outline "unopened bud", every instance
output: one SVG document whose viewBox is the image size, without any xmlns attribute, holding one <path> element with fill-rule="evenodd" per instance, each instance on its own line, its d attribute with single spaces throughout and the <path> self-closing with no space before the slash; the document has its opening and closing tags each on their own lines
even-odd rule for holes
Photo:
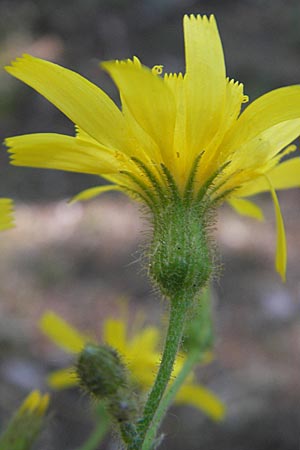
<svg viewBox="0 0 300 450">
<path fill-rule="evenodd" d="M 38 435 L 42 427 L 44 419 L 44 416 L 48 407 L 49 399 L 49 394 L 41 395 L 39 391 L 34 391 L 29 394 L 11 420 L 3 434 L 0 437 L 0 450 L 30 450 Z"/>
<path fill-rule="evenodd" d="M 106 345 L 87 344 L 79 356 L 76 369 L 80 385 L 90 394 L 99 399 L 104 399 L 107 410 L 111 416 L 112 420 L 124 424 L 135 421 L 139 410 L 139 397 L 134 391 L 134 387 L 128 378 L 128 373 L 126 368 L 116 350 Z"/>
<path fill-rule="evenodd" d="M 126 369 L 117 352 L 112 348 L 106 345 L 87 344 L 79 356 L 76 367 L 80 385 L 91 394 L 98 398 L 106 398 L 114 395 L 122 385 L 123 387 L 126 382 Z"/>
</svg>

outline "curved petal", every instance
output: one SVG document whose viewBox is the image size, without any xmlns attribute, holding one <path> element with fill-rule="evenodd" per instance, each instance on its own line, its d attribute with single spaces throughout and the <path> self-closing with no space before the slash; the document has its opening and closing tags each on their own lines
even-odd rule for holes
<svg viewBox="0 0 300 450">
<path fill-rule="evenodd" d="M 224 152 L 230 149 L 235 149 L 253 139 L 264 131 L 269 129 L 280 123 L 290 120 L 300 119 L 300 86 L 296 85 L 280 88 L 272 91 L 260 97 L 249 105 L 240 116 L 236 123 L 230 131 L 223 144 L 223 148 Z"/>
<path fill-rule="evenodd" d="M 227 200 L 227 201 L 230 205 L 238 214 L 248 216 L 256 219 L 261 221 L 264 220 L 264 216 L 262 210 L 254 203 L 248 200 L 241 198 L 235 197 L 233 197 Z"/>
<path fill-rule="evenodd" d="M 186 74 L 184 80 L 186 103 L 186 130 L 187 148 L 192 155 L 198 154 L 205 149 L 207 145 L 212 139 L 218 129 L 224 113 L 224 105 L 226 90 L 226 81 L 224 57 L 222 46 L 214 16 L 207 17 L 185 15 L 183 23 L 184 27 L 185 54 L 186 64 Z"/>
<path fill-rule="evenodd" d="M 13 202 L 11 199 L 7 198 L 0 198 L 0 231 L 1 231 L 12 228 L 14 226 L 13 211 Z"/>
<path fill-rule="evenodd" d="M 68 367 L 70 368 L 67 368 L 55 371 L 48 375 L 47 379 L 48 385 L 54 389 L 63 389 L 73 387 L 77 384 L 78 384 L 76 374 L 73 367 Z"/>
<path fill-rule="evenodd" d="M 286 273 L 287 253 L 286 238 L 285 229 L 280 207 L 276 193 L 269 179 L 266 177 L 268 182 L 273 201 L 275 211 L 276 219 L 277 240 L 276 245 L 276 253 L 275 266 L 277 271 L 280 275 L 283 281 L 287 280 L 286 279 Z"/>
<path fill-rule="evenodd" d="M 300 187 L 300 157 L 295 157 L 281 163 L 276 166 L 267 173 L 267 176 L 272 185 L 275 190 L 282 189 L 287 189 L 291 188 Z M 245 197 L 254 195 L 259 193 L 264 192 L 269 190 L 269 185 L 265 178 L 266 177 L 261 176 L 252 182 L 246 184 L 238 191 L 238 195 Z"/>
<path fill-rule="evenodd" d="M 77 124 L 86 132 L 100 143 L 114 149 L 122 149 L 124 152 L 127 147 L 127 137 L 126 124 L 121 112 L 113 102 L 101 89 L 78 74 L 53 63 L 28 55 L 23 55 L 23 57 L 17 59 L 11 63 L 12 65 L 6 67 L 7 72 L 29 85 L 46 98 L 65 114 L 70 120 Z"/>
<path fill-rule="evenodd" d="M 118 190 L 118 191 L 122 190 L 119 186 L 115 185 L 106 185 L 104 186 L 98 186 L 90 188 L 87 189 L 82 191 L 76 195 L 70 200 L 69 204 L 72 204 L 77 202 L 78 201 L 84 201 L 89 200 L 98 196 L 105 192 L 114 190 Z"/>
<path fill-rule="evenodd" d="M 213 393 L 209 390 L 199 385 L 191 384 L 186 384 L 188 385 L 183 385 L 176 396 L 175 402 L 194 406 L 194 407 L 198 408 L 214 420 L 218 421 L 223 419 L 225 414 L 225 406 L 223 402 Z"/>
<path fill-rule="evenodd" d="M 84 346 L 89 340 L 87 337 L 81 334 L 73 327 L 52 311 L 47 311 L 41 318 L 39 322 L 39 327 L 42 331 L 45 334 L 57 345 L 68 352 L 77 353 L 81 351 Z"/>
<path fill-rule="evenodd" d="M 300 133 L 300 118 L 279 123 L 270 128 L 267 129 L 254 138 L 241 145 L 238 149 L 233 152 L 232 160 L 229 167 L 233 172 L 241 168 L 245 169 L 252 168 L 257 169 L 262 173 L 268 170 L 270 160 L 272 166 L 272 159 L 285 147 L 297 138 Z M 299 109 L 299 117 L 300 115 L 300 107 Z"/>
<path fill-rule="evenodd" d="M 5 144 L 9 149 L 9 153 L 11 153 L 11 164 L 18 166 L 24 166 L 55 169 L 100 175 L 110 173 L 117 173 L 120 168 L 120 164 L 118 160 L 111 151 L 101 145 L 70 136 L 51 133 L 38 133 L 12 137 L 5 140 Z"/>
<path fill-rule="evenodd" d="M 116 84 L 120 91 L 122 101 L 126 102 L 126 106 L 138 123 L 145 131 L 156 143 L 159 147 L 164 161 L 168 166 L 172 159 L 173 142 L 176 112 L 175 101 L 172 92 L 160 77 L 152 73 L 150 69 L 137 63 L 137 57 L 133 61 L 129 60 L 123 61 L 109 61 L 102 63 L 102 67 L 108 72 Z"/>
</svg>

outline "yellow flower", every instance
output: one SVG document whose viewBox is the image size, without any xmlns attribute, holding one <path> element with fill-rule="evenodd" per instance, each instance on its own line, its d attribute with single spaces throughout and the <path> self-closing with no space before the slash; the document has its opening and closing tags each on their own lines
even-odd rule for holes
<svg viewBox="0 0 300 450">
<path fill-rule="evenodd" d="M 101 175 L 114 184 L 89 189 L 78 195 L 75 199 L 88 199 L 110 189 L 121 190 L 142 200 L 154 209 L 172 194 L 173 181 L 182 198 L 194 202 L 205 201 L 209 206 L 227 200 L 238 213 L 262 219 L 263 215 L 259 207 L 245 198 L 263 191 L 270 191 L 274 202 L 277 222 L 277 245 L 276 268 L 284 279 L 286 268 L 286 247 L 284 226 L 275 190 L 299 186 L 300 157 L 281 162 L 282 157 L 293 148 L 281 151 L 300 134 L 300 86 L 285 87 L 271 91 L 256 100 L 241 113 L 241 105 L 249 99 L 244 95 L 242 84 L 226 78 L 223 50 L 214 16 L 187 16 L 183 19 L 186 68 L 186 74 L 165 74 L 161 78 L 162 66 L 156 66 L 152 70 L 142 65 L 136 56 L 132 60 L 103 62 L 101 67 L 110 74 L 120 92 L 122 107 L 121 111 L 102 90 L 78 74 L 52 63 L 27 55 L 17 59 L 5 70 L 35 89 L 62 111 L 76 126 L 76 137 L 48 133 L 26 135 L 9 138 L 5 141 L 12 154 L 12 164 L 18 165 L 57 169 Z"/>
<path fill-rule="evenodd" d="M 12 212 L 13 208 L 13 203 L 11 199 L 7 198 L 0 198 L 0 231 L 8 229 L 13 227 L 14 225 Z"/>
<path fill-rule="evenodd" d="M 41 395 L 41 393 L 37 390 L 35 390 L 30 393 L 26 398 L 20 407 L 17 414 L 22 415 L 26 414 L 35 415 L 41 417 L 45 414 L 48 408 L 49 402 L 49 395 L 47 394 Z"/>
<path fill-rule="evenodd" d="M 44 422 L 44 417 L 47 411 L 49 402 L 49 395 L 47 394 L 42 395 L 37 389 L 28 395 L 14 415 L 3 432 L 0 437 L 0 450 L 27 450 L 31 449 L 34 442 L 35 442 Z"/>
<path fill-rule="evenodd" d="M 133 336 L 128 336 L 128 325 L 124 321 L 110 318 L 105 320 L 103 327 L 103 342 L 117 350 L 130 372 L 132 378 L 142 390 L 146 391 L 153 384 L 160 360 L 160 353 L 158 348 L 159 340 L 159 330 L 155 327 L 148 326 L 143 329 L 136 330 Z M 49 311 L 44 314 L 41 319 L 39 324 L 42 331 L 54 342 L 66 351 L 75 354 L 81 352 L 85 345 L 91 342 L 91 338 L 79 332 L 55 313 Z M 195 383 L 193 373 L 181 388 L 178 393 L 175 401 L 179 404 L 186 404 L 194 406 L 204 411 L 207 415 L 216 420 L 221 420 L 224 415 L 224 405 L 211 391 Z M 73 367 L 64 369 L 53 372 L 48 378 L 49 385 L 55 389 L 59 389 L 74 386 L 77 382 L 76 376 Z M 176 376 L 181 369 L 184 362 L 184 355 L 179 355 L 176 360 L 173 376 Z"/>
</svg>

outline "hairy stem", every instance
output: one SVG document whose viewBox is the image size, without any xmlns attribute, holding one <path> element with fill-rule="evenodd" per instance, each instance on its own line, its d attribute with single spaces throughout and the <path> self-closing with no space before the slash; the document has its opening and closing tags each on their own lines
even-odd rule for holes
<svg viewBox="0 0 300 450">
<path fill-rule="evenodd" d="M 190 353 L 183 366 L 176 378 L 168 389 L 161 401 L 154 417 L 151 425 L 146 433 L 143 445 L 141 450 L 151 450 L 152 445 L 155 438 L 160 425 L 164 417 L 166 412 L 169 407 L 173 402 L 179 390 L 194 367 L 200 360 L 200 355 L 198 350 L 197 350 Z"/>
<path fill-rule="evenodd" d="M 165 345 L 159 370 L 155 381 L 145 406 L 143 416 L 138 425 L 138 434 L 136 439 L 129 445 L 128 450 L 141 450 L 142 448 L 145 437 L 151 424 L 170 379 L 172 372 L 174 363 L 181 340 L 186 315 L 191 303 L 191 298 L 183 299 L 182 296 L 177 295 L 171 302 L 170 318 L 168 330 L 166 338 Z"/>
</svg>

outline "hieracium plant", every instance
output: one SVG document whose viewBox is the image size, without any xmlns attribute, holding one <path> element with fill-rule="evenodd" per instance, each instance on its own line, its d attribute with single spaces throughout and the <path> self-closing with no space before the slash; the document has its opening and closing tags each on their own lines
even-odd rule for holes
<svg viewBox="0 0 300 450">
<path fill-rule="evenodd" d="M 169 325 L 158 372 L 145 400 L 133 386 L 130 368 L 114 346 L 87 343 L 78 357 L 76 377 L 80 384 L 96 398 L 103 398 L 109 414 L 119 431 L 124 447 L 129 450 L 148 450 L 157 448 L 161 440 L 156 433 L 167 407 L 176 396 L 196 363 L 210 346 L 212 341 L 209 308 L 202 295 L 215 271 L 214 245 L 211 230 L 217 207 L 226 201 L 240 214 L 262 219 L 263 211 L 247 197 L 266 191 L 270 192 L 274 205 L 277 226 L 276 269 L 284 281 L 286 270 L 286 243 L 284 226 L 276 190 L 300 186 L 300 158 L 283 159 L 296 148 L 290 144 L 300 133 L 300 86 L 283 87 L 265 94 L 248 105 L 249 99 L 244 93 L 242 84 L 227 77 L 222 46 L 214 16 L 184 16 L 185 73 L 163 73 L 163 66 L 145 67 L 137 57 L 123 61 L 109 61 L 101 64 L 102 69 L 110 75 L 120 92 L 121 109 L 99 88 L 78 74 L 55 64 L 27 55 L 17 59 L 6 69 L 10 74 L 32 87 L 60 109 L 75 125 L 75 136 L 48 133 L 30 134 L 6 139 L 13 165 L 55 169 L 99 175 L 110 183 L 85 190 L 73 200 L 87 200 L 109 190 L 120 190 L 148 209 L 153 232 L 147 251 L 149 277 L 170 305 Z M 188 357 L 175 378 L 170 378 L 184 333 Z"/>
</svg>

